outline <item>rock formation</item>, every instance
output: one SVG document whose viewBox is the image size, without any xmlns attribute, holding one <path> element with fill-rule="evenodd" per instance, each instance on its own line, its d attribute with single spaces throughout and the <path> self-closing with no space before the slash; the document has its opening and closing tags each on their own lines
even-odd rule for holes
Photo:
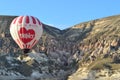
<svg viewBox="0 0 120 80">
<path fill-rule="evenodd" d="M 16 80 L 21 78 L 20 77 L 23 79 L 28 79 L 55 80 L 119 80 L 120 56 L 120 47 L 119 49 L 120 43 L 120 15 L 115 15 L 117 16 L 112 16 L 104 18 L 94 20 L 78 24 L 75 25 L 67 29 L 63 30 L 58 29 L 43 23 L 44 32 L 40 40 L 27 56 L 24 56 L 24 60 L 20 60 L 20 56 L 22 52 L 22 51 L 13 40 L 10 35 L 9 31 L 9 27 L 10 23 L 16 16 L 0 16 L 0 60 L 1 58 L 0 65 L 0 74 L 1 74 L 0 78 L 2 78 L 6 80 L 10 76 L 14 76 Z M 14 80 L 13 78 L 10 80 Z"/>
</svg>

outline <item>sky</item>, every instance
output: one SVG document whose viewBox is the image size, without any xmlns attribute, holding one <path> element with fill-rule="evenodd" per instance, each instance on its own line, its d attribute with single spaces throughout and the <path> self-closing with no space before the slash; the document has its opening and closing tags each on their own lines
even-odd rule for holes
<svg viewBox="0 0 120 80">
<path fill-rule="evenodd" d="M 23 15 L 29 15 L 37 17 L 42 23 L 53 26 L 62 30 L 73 26 L 80 23 L 85 22 L 92 20 L 101 18 L 116 15 L 120 15 L 120 0 L 1 0 L 0 3 L 0 15 L 20 16 Z"/>
</svg>

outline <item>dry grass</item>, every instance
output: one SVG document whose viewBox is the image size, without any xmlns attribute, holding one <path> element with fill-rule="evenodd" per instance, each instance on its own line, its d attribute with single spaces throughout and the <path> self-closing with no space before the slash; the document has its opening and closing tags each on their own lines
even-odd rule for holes
<svg viewBox="0 0 120 80">
<path fill-rule="evenodd" d="M 98 59 L 90 64 L 88 67 L 88 69 L 93 70 L 97 70 L 107 68 L 111 68 L 113 66 L 109 65 L 112 61 L 112 59 L 110 58 L 99 59 L 101 58 Z"/>
</svg>

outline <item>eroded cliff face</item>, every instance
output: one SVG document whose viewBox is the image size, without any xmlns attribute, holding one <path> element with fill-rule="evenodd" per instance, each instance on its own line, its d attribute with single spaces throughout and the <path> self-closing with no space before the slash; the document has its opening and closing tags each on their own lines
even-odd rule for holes
<svg viewBox="0 0 120 80">
<path fill-rule="evenodd" d="M 84 22 L 84 28 L 85 28 L 91 31 L 87 32 L 81 42 L 78 39 L 79 48 L 80 52 L 74 54 L 78 61 L 78 67 L 77 71 L 73 73 L 74 74 L 70 76 L 69 75 L 68 80 L 85 80 L 83 79 L 92 80 L 119 80 L 119 76 L 120 60 L 120 35 L 119 31 L 120 27 L 120 16 L 112 16 L 110 17 L 104 18 L 92 21 L 85 23 Z M 83 27 L 83 25 L 81 23 L 82 27 L 78 24 L 79 25 L 76 25 L 72 28 L 78 29 Z M 89 27 L 85 26 L 85 25 L 89 25 L 88 24 L 92 26 L 93 27 Z M 102 73 L 103 71 L 105 75 L 102 75 Z"/>
<path fill-rule="evenodd" d="M 29 76 L 32 75 L 32 71 L 37 70 L 33 68 L 37 66 L 41 67 L 37 69 L 42 77 L 42 75 L 45 75 L 52 77 L 49 79 L 54 79 L 59 80 L 60 79 L 66 80 L 68 75 L 68 80 L 80 80 L 84 79 L 93 80 L 108 80 L 109 77 L 113 80 L 116 78 L 113 76 L 117 76 L 117 78 L 119 78 L 120 58 L 120 47 L 119 49 L 120 43 L 120 16 L 119 15 L 115 16 L 112 16 L 86 22 L 75 25 L 69 28 L 64 30 L 60 30 L 58 29 L 45 24 L 43 24 L 44 32 L 40 40 L 37 44 L 31 51 L 33 54 L 32 50 L 34 53 L 38 53 L 40 57 L 37 57 L 37 63 L 36 64 L 36 60 L 31 60 L 31 58 L 32 58 L 36 59 L 36 54 L 31 57 L 29 54 L 30 62 L 28 63 L 24 63 L 23 67 L 24 66 L 29 67 L 28 73 L 29 72 L 30 72 Z M 0 19 L 0 35 L 1 33 L 0 40 L 0 52 L 1 56 L 4 56 L 9 54 L 14 57 L 19 57 L 22 51 L 21 50 L 16 44 L 11 37 L 9 33 L 9 28 L 10 22 L 17 16 L 1 16 Z M 23 74 L 25 73 L 17 70 L 18 73 L 19 71 L 22 75 Z M 4 61 L 3 62 L 1 61 L 3 65 Z M 42 78 L 41 76 L 42 80 L 44 77 Z M 4 60 L 6 59 L 5 57 Z M 9 68 L 11 67 L 6 67 Z"/>
</svg>

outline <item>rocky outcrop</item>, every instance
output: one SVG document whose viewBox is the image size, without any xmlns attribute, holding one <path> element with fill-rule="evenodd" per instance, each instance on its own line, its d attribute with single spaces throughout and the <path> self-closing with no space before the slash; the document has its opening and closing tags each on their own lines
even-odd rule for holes
<svg viewBox="0 0 120 80">
<path fill-rule="evenodd" d="M 71 76 L 69 76 L 68 80 L 119 80 L 120 78 L 120 70 L 111 70 L 107 69 L 99 70 L 92 70 L 90 71 L 85 68 L 79 68 L 76 73 L 75 73 Z"/>
</svg>

